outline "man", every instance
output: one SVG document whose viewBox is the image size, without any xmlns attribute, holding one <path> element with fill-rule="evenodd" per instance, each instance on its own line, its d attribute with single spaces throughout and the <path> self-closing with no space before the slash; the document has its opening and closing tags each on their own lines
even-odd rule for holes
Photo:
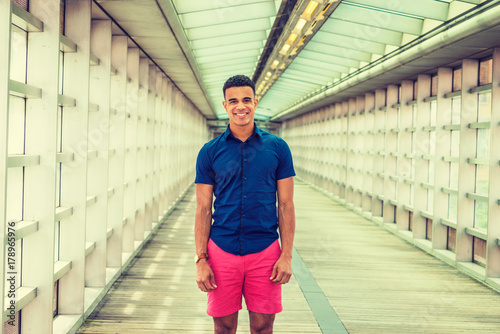
<svg viewBox="0 0 500 334">
<path fill-rule="evenodd" d="M 293 179 L 295 175 L 290 150 L 284 140 L 257 128 L 254 122 L 254 115 L 257 104 L 254 83 L 246 76 L 238 75 L 228 79 L 223 88 L 224 98 L 223 105 L 229 117 L 229 124 L 225 132 L 203 146 L 198 155 L 196 170 L 196 190 L 197 204 L 195 224 L 197 283 L 201 291 L 208 292 L 208 314 L 214 318 L 214 333 L 235 333 L 237 328 L 238 312 L 242 307 L 243 294 L 249 315 L 251 333 L 272 333 L 275 314 L 282 311 L 281 298 L 281 285 L 288 283 L 291 276 L 292 247 L 295 228 L 295 217 L 293 199 Z M 214 210 L 212 215 L 212 196 L 215 195 Z M 278 199 L 278 209 L 276 212 L 276 194 Z"/>
</svg>

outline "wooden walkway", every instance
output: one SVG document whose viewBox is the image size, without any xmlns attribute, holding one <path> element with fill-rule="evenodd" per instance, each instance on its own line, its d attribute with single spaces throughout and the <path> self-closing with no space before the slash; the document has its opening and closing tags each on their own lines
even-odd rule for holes
<svg viewBox="0 0 500 334">
<path fill-rule="evenodd" d="M 303 183 L 296 181 L 295 197 L 297 224 L 295 247 L 318 285 L 350 333 L 398 334 L 417 333 L 489 333 L 500 333 L 500 294 L 475 281 L 449 266 L 339 205 Z M 78 333 L 213 333 L 211 318 L 206 315 L 206 295 L 198 290 L 195 281 L 195 267 L 192 261 L 194 250 L 193 229 L 195 202 L 194 186 L 178 207 L 161 227 L 148 245 L 131 264 L 128 270 L 119 278 L 101 304 L 81 328 Z M 307 287 L 300 286 L 295 278 L 283 289 L 284 311 L 276 317 L 275 333 L 322 333 L 316 320 L 318 307 L 308 304 L 302 290 L 307 294 Z M 240 312 L 239 333 L 249 333 L 247 312 Z M 335 333 L 325 329 L 324 333 Z"/>
</svg>

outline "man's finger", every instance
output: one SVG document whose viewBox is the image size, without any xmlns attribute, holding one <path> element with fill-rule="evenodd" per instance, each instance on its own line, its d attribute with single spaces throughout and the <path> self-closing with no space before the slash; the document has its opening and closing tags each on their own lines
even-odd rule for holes
<svg viewBox="0 0 500 334">
<path fill-rule="evenodd" d="M 284 284 L 288 283 L 291 277 L 291 275 L 290 274 L 286 274 L 283 276 L 282 283 L 283 284 Z"/>
<path fill-rule="evenodd" d="M 214 275 L 211 275 L 210 283 L 213 288 L 213 289 L 217 288 L 217 285 L 216 284 Z"/>
<path fill-rule="evenodd" d="M 277 266 L 275 265 L 274 264 L 273 268 L 270 278 L 272 280 L 274 280 L 277 272 Z"/>
<path fill-rule="evenodd" d="M 213 290 L 214 288 L 211 283 L 210 279 L 208 277 L 207 279 L 203 281 L 204 287 L 207 293 L 208 292 L 209 292 Z"/>
<path fill-rule="evenodd" d="M 274 280 L 273 278 L 273 282 L 278 283 L 278 285 L 281 280 L 283 276 L 283 273 L 279 271 L 278 271 L 276 276 Z"/>
<path fill-rule="evenodd" d="M 206 292 L 207 292 L 204 284 L 202 283 L 198 283 L 198 286 L 201 291 Z"/>
</svg>

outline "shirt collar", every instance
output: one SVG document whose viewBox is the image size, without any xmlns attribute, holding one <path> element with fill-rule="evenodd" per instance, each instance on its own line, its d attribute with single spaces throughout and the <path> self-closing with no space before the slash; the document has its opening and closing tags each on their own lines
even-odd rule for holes
<svg viewBox="0 0 500 334">
<path fill-rule="evenodd" d="M 256 124 L 254 122 L 254 131 L 252 135 L 248 138 L 252 138 L 255 135 L 260 138 L 262 137 L 262 135 L 263 131 L 259 128 L 258 128 Z M 229 123 L 223 135 L 224 140 L 228 140 L 226 139 L 231 136 L 233 139 L 234 137 L 231 133 L 229 125 Z"/>
</svg>

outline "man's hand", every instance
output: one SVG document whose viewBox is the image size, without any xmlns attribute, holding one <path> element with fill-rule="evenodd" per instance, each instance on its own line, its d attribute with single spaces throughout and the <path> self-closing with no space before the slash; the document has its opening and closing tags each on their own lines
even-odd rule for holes
<svg viewBox="0 0 500 334">
<path fill-rule="evenodd" d="M 275 283 L 278 284 L 284 284 L 288 283 L 292 274 L 292 272 L 291 259 L 285 259 L 281 256 L 277 261 L 273 267 L 273 268 L 270 279 Z"/>
<path fill-rule="evenodd" d="M 214 290 L 217 286 L 215 282 L 214 274 L 212 270 L 204 258 L 196 264 L 197 272 L 196 282 L 201 291 L 206 292 L 210 292 Z"/>
</svg>

